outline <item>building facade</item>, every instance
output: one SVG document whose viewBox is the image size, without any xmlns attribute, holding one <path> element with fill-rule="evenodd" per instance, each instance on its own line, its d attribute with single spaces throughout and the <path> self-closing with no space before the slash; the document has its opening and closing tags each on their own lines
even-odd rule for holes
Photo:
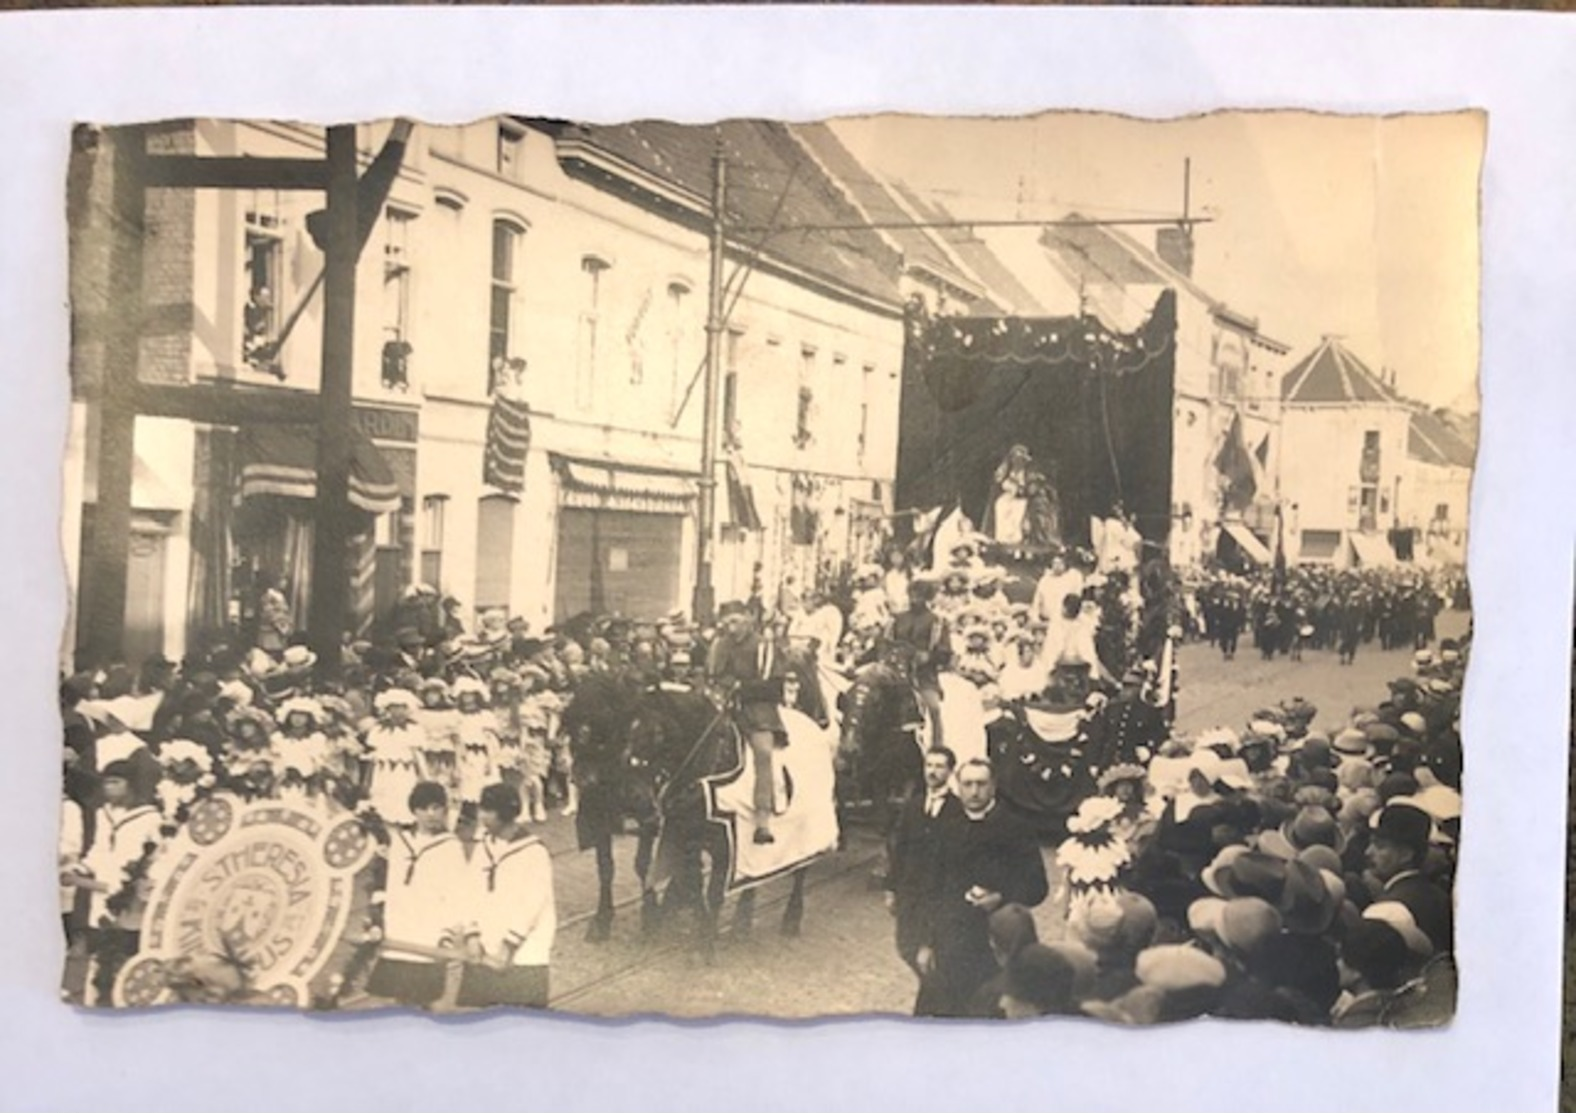
<svg viewBox="0 0 1576 1113">
<path fill-rule="evenodd" d="M 246 626 L 261 584 L 283 588 L 297 626 L 304 625 L 310 590 L 311 512 L 315 475 L 314 408 L 322 349 L 322 254 L 311 238 L 306 218 L 324 205 L 321 192 L 148 187 L 139 243 L 142 312 L 135 357 L 134 470 L 124 653 L 130 661 L 157 653 L 178 659 L 192 639 Z M 426 203 L 421 153 L 413 144 L 359 265 L 354 368 L 356 542 L 347 557 L 362 629 L 371 623 L 378 602 L 391 602 L 409 568 L 408 514 L 414 503 L 420 396 L 389 362 L 414 336 L 408 238 Z M 116 164 L 104 134 L 79 128 L 71 165 L 72 413 L 66 458 L 63 545 L 72 592 L 65 655 L 69 660 L 79 639 L 80 583 L 98 501 L 100 424 L 120 304 L 110 278 Z M 322 130 L 283 124 L 186 120 L 142 128 L 147 154 L 322 158 Z M 360 129 L 363 166 L 389 133 L 388 124 Z"/>
<path fill-rule="evenodd" d="M 1413 473 L 1409 457 L 1411 407 L 1382 379 L 1333 337 L 1327 337 L 1286 374 L 1282 389 L 1281 485 L 1287 504 L 1288 557 L 1306 562 L 1375 567 L 1397 563 L 1396 535 L 1405 525 L 1406 482 Z"/>
<path fill-rule="evenodd" d="M 403 590 L 424 582 L 459 600 L 465 621 L 497 608 L 540 629 L 585 610 L 649 618 L 689 608 L 695 578 L 708 284 L 710 163 L 719 130 L 728 170 L 725 322 L 719 349 L 716 598 L 740 598 L 793 577 L 808 585 L 875 554 L 890 521 L 902 338 L 900 265 L 879 237 L 845 227 L 859 219 L 798 139 L 783 125 L 585 127 L 497 117 L 459 128 L 416 127 L 358 264 L 354 348 L 356 541 L 347 557 L 361 636 L 376 636 Z M 144 319 L 137 362 L 139 393 L 125 655 L 179 657 L 194 638 L 246 633 L 262 589 L 279 586 L 300 629 L 311 596 L 311 517 L 315 486 L 315 402 L 322 351 L 322 257 L 308 217 L 324 205 L 319 192 L 149 188 L 140 246 Z M 79 585 L 96 499 L 99 399 L 115 302 L 108 279 L 113 160 L 86 142 L 73 161 L 73 402 L 64 543 L 72 585 Z M 280 124 L 183 120 L 149 130 L 148 152 L 224 157 L 321 159 L 322 129 Z M 525 408 L 529 428 L 516 482 L 499 485 L 488 428 L 502 397 Z M 843 230 L 775 239 L 760 230 L 776 217 Z M 358 130 L 365 166 L 392 125 Z"/>
<path fill-rule="evenodd" d="M 615 611 L 644 619 L 690 608 L 696 563 L 709 256 L 709 179 L 714 129 L 653 125 L 597 128 L 497 118 L 434 134 L 432 186 L 438 222 L 422 242 L 434 266 L 453 281 L 426 309 L 445 358 L 426 385 L 426 420 L 420 480 L 422 575 L 477 609 L 501 608 L 541 628 L 579 613 Z M 871 553 L 890 510 L 901 337 L 900 302 L 890 261 L 872 241 L 852 263 L 815 245 L 792 257 L 748 249 L 748 233 L 731 236 L 723 270 L 730 285 L 720 349 L 718 418 L 721 434 L 714 575 L 717 599 L 745 598 L 756 584 L 768 592 L 790 574 L 804 584 Z M 806 205 L 829 191 L 786 127 L 745 122 L 720 128 L 729 169 L 726 212 L 740 227 L 765 222 L 770 186 L 799 176 L 785 207 L 793 219 L 849 220 L 851 213 Z M 498 388 L 529 406 L 530 436 L 522 490 L 498 491 L 484 477 L 489 408 Z"/>
</svg>

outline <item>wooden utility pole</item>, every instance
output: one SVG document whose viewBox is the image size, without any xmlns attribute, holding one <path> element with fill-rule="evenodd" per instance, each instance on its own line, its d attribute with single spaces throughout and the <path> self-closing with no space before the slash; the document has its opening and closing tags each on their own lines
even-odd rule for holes
<svg viewBox="0 0 1576 1113">
<path fill-rule="evenodd" d="M 131 525 L 132 480 L 135 460 L 135 412 L 133 401 L 138 381 L 143 320 L 143 252 L 145 213 L 146 132 L 142 127 L 130 126 L 108 132 L 113 147 L 112 194 L 109 235 L 110 250 L 106 312 L 107 323 L 105 353 L 96 394 L 97 411 L 96 496 L 88 550 L 79 579 L 82 643 L 79 649 L 80 663 L 101 666 L 121 659 L 123 651 Z"/>
<path fill-rule="evenodd" d="M 713 156 L 712 213 L 706 362 L 703 395 L 702 450 L 697 531 L 698 550 L 697 573 L 692 609 L 694 622 L 707 622 L 712 619 L 716 605 L 713 575 L 716 524 L 717 403 L 720 381 L 724 328 L 724 281 L 726 165 L 722 140 L 719 132 Z"/>
<path fill-rule="evenodd" d="M 328 178 L 321 379 L 319 397 L 316 498 L 314 503 L 313 568 L 308 626 L 321 677 L 336 680 L 340 674 L 343 635 L 347 625 L 349 602 L 349 545 L 352 534 L 349 486 L 352 457 L 354 333 L 357 261 L 359 254 L 356 126 L 338 124 L 327 129 Z"/>
</svg>

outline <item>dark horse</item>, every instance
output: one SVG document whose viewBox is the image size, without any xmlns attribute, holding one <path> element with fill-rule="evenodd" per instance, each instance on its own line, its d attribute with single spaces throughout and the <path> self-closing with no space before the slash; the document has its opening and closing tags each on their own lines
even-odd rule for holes
<svg viewBox="0 0 1576 1113">
<path fill-rule="evenodd" d="M 865 664 L 854 675 L 852 685 L 842 698 L 842 720 L 838 762 L 838 803 L 840 815 L 868 807 L 883 838 L 889 838 L 903 802 L 922 786 L 924 754 L 916 739 L 925 713 L 905 672 L 887 659 Z"/>
<path fill-rule="evenodd" d="M 580 796 L 577 827 L 581 848 L 596 851 L 600 900 L 586 937 L 594 942 L 608 939 L 613 919 L 613 837 L 632 818 L 638 831 L 634 868 L 642 883 L 642 928 L 649 934 L 664 913 L 691 906 L 699 912 L 701 948 L 709 954 L 715 945 L 719 914 L 726 895 L 732 852 L 727 825 L 708 816 L 706 778 L 728 775 L 740 764 L 740 744 L 731 722 L 704 693 L 678 685 L 647 685 L 611 674 L 587 676 L 564 712 L 563 727 L 571 742 Z M 804 871 L 796 871 L 781 930 L 797 935 L 802 918 Z M 671 881 L 660 901 L 650 875 L 659 837 L 670 858 Z M 755 891 L 741 893 L 736 915 L 736 931 L 747 931 L 753 922 Z"/>
</svg>

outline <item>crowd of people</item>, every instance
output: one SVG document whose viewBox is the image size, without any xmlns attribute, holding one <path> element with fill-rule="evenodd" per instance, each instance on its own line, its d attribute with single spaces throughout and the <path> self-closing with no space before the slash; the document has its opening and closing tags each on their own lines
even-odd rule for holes
<svg viewBox="0 0 1576 1113">
<path fill-rule="evenodd" d="M 1133 1025 L 1208 1015 L 1340 1027 L 1433 1025 L 1448 1022 L 1455 1005 L 1452 892 L 1461 813 L 1459 707 L 1468 643 L 1448 639 L 1414 657 L 1414 673 L 1391 682 L 1386 698 L 1320 719 L 1319 709 L 1299 698 L 1257 711 L 1242 728 L 1221 727 L 1186 736 L 1173 733 L 1153 751 L 1098 769 L 1097 792 L 1081 802 L 1048 868 L 1032 830 L 996 797 L 1000 770 L 978 759 L 960 765 L 944 747 L 926 755 L 926 792 L 909 803 L 895 833 L 888 888 L 898 951 L 919 978 L 915 1015 L 959 1017 L 1082 1014 Z"/>
<path fill-rule="evenodd" d="M 89 959 L 76 998 L 107 1005 L 118 970 L 136 950 L 152 864 L 200 799 L 223 791 L 247 800 L 279 799 L 361 817 L 383 847 L 368 931 L 385 941 L 365 991 L 418 1005 L 546 1004 L 549 955 L 556 927 L 551 860 L 534 829 L 554 812 L 575 815 L 582 776 L 560 718 L 585 676 L 612 673 L 640 686 L 672 681 L 706 688 L 737 715 L 747 744 L 766 768 L 781 735 L 770 707 L 792 705 L 825 726 L 836 714 L 840 684 L 874 660 L 897 664 L 930 717 L 924 793 L 912 796 L 893 833 L 886 877 L 902 955 L 922 981 L 916 1012 L 952 1016 L 1078 1011 L 1136 1021 L 1207 1012 L 1344 1023 L 1409 1007 L 1450 949 L 1448 888 L 1461 772 L 1455 717 L 1466 644 L 1445 643 L 1383 701 L 1321 733 L 1306 704 L 1266 709 L 1246 727 L 1182 739 L 1168 729 L 1175 680 L 1161 648 L 1187 632 L 1224 642 L 1221 601 L 1239 593 L 1249 615 L 1308 597 L 1321 605 L 1291 620 L 1315 626 L 1359 600 L 1379 636 L 1429 641 L 1420 623 L 1430 588 L 1400 579 L 1293 573 L 1294 589 L 1212 575 L 1179 584 L 1162 561 L 1144 562 L 1141 542 L 1050 550 L 1027 564 L 966 529 L 854 569 L 845 584 L 761 593 L 721 608 L 716 625 L 583 615 L 536 636 L 519 620 L 488 611 L 467 631 L 456 606 L 425 584 L 411 588 L 375 641 L 346 644 L 340 680 L 323 681 L 313 653 L 272 607 L 250 645 L 210 644 L 178 663 L 114 664 L 64 677 L 60 690 L 66 740 L 61 909 L 68 940 Z M 939 712 L 943 686 L 967 683 L 988 719 L 1025 706 L 1074 711 L 1084 740 L 1104 728 L 1106 743 L 1093 748 L 1099 791 L 1067 826 L 1068 840 L 1048 878 L 1038 835 L 997 804 L 1001 753 L 954 757 Z M 1038 943 L 1027 908 L 1059 900 L 1065 938 Z M 1089 882 L 1088 861 L 1118 865 Z"/>
</svg>

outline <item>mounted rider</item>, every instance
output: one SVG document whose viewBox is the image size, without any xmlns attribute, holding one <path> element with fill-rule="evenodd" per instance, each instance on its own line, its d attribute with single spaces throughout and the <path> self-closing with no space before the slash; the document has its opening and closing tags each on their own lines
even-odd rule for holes
<svg viewBox="0 0 1576 1113">
<path fill-rule="evenodd" d="M 935 578 L 919 575 L 910 586 L 910 609 L 894 617 L 886 658 L 897 665 L 912 685 L 924 706 L 931 725 L 931 746 L 943 746 L 939 671 L 949 663 L 951 655 L 950 637 L 945 620 L 931 611 L 931 602 L 935 592 Z"/>
<path fill-rule="evenodd" d="M 770 824 L 776 808 L 774 750 L 787 744 L 786 728 L 779 712 L 783 696 L 783 679 L 792 669 L 786 649 L 769 628 L 764 633 L 758 630 L 746 604 L 731 601 L 719 607 L 717 635 L 710 652 L 707 669 L 708 680 L 726 697 L 731 713 L 753 756 L 755 769 L 752 801 L 756 825 L 753 839 L 756 844 L 775 843 Z"/>
</svg>

